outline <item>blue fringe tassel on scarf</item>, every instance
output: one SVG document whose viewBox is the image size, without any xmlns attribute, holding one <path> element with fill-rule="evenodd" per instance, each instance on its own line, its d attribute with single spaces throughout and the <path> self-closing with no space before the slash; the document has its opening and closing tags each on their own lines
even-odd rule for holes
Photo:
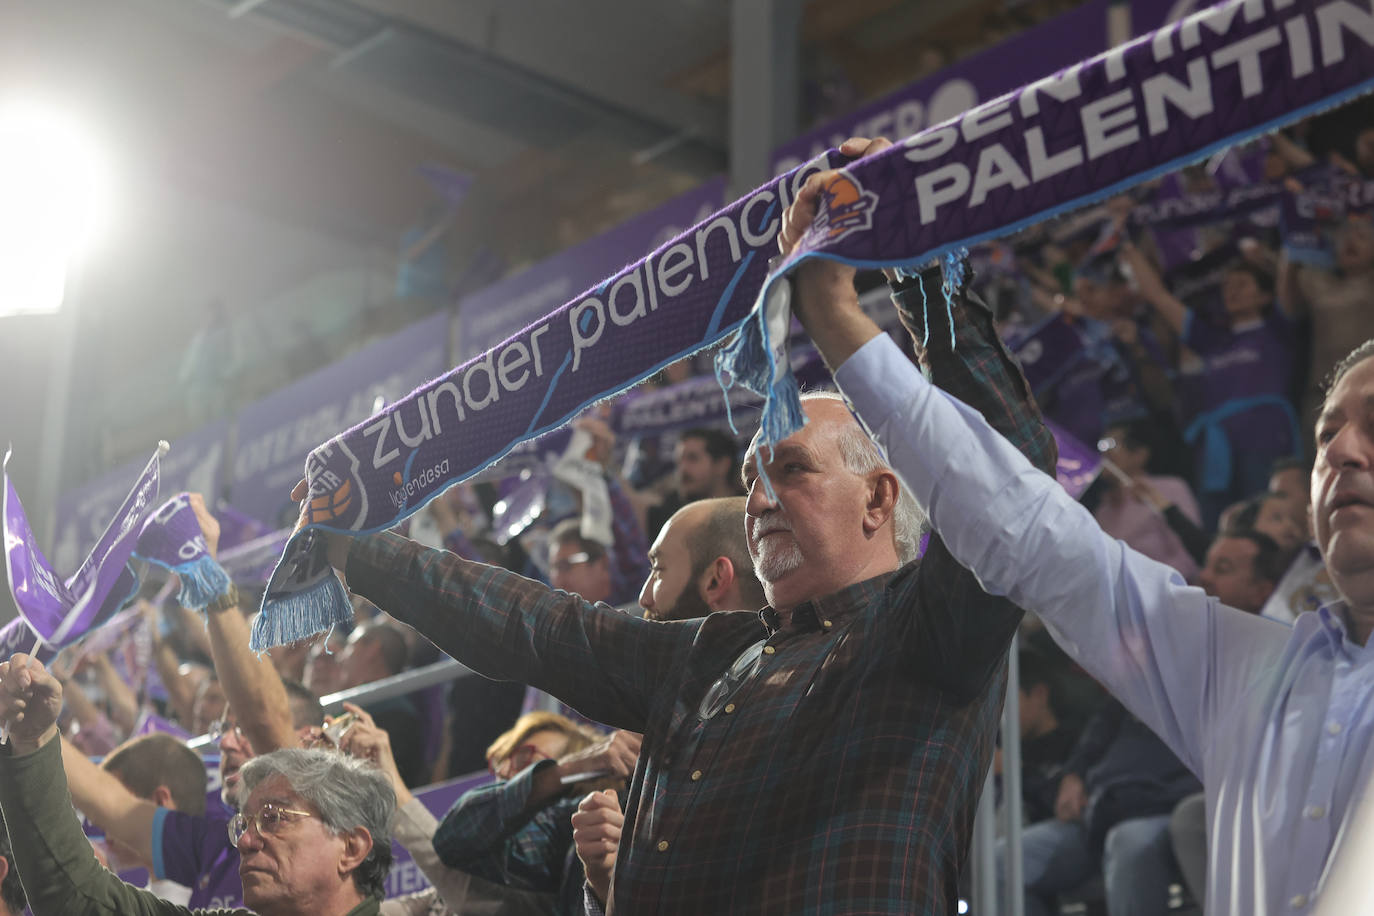
<svg viewBox="0 0 1374 916">
<path fill-rule="evenodd" d="M 760 419 L 759 446 L 771 450 L 775 445 L 801 429 L 806 422 L 797 383 L 791 372 L 787 351 L 787 338 L 791 317 L 791 284 L 786 276 L 772 276 L 766 283 L 759 301 L 734 338 L 717 353 L 715 360 L 716 379 L 726 395 L 727 413 L 732 431 L 738 433 L 729 409 L 728 389 L 738 383 L 765 398 Z M 939 262 L 943 279 L 942 288 L 949 320 L 951 347 L 955 344 L 953 314 L 956 296 L 968 280 L 967 248 L 959 248 L 944 255 Z M 776 499 L 771 483 L 761 466 L 760 479 L 770 500 Z M 897 269 L 900 277 L 919 276 L 919 272 Z M 926 342 L 929 334 L 929 322 L 923 314 Z"/>
<path fill-rule="evenodd" d="M 250 637 L 250 648 L 258 652 L 313 636 L 353 620 L 353 609 L 347 592 L 328 563 L 325 540 L 314 530 L 304 530 L 296 534 L 288 544 L 273 578 L 283 571 L 287 573 L 285 581 L 300 584 L 291 591 L 270 592 L 264 599 L 264 604 L 270 601 L 273 606 L 272 613 L 260 613 L 254 623 Z"/>
<path fill-rule="evenodd" d="M 260 613 L 255 620 L 250 637 L 250 648 L 258 652 L 304 639 L 331 630 L 334 626 L 350 624 L 353 619 L 353 609 L 346 590 L 336 576 L 330 574 L 300 591 L 275 596 L 273 614 Z"/>
<path fill-rule="evenodd" d="M 218 563 L 206 553 L 189 562 L 170 569 L 178 576 L 181 586 L 177 601 L 182 607 L 195 611 L 201 611 L 212 601 L 228 592 L 232 584 L 230 577 Z"/>
<path fill-rule="evenodd" d="M 767 448 L 770 453 L 775 445 L 800 430 L 807 421 L 801 405 L 799 388 L 791 371 L 787 350 L 787 336 L 791 319 L 790 299 L 792 287 L 787 277 L 774 277 L 765 286 L 760 300 L 735 337 L 718 352 L 715 359 L 716 378 L 725 393 L 728 413 L 728 388 L 738 383 L 764 398 L 759 435 L 760 448 Z M 760 478 L 770 501 L 776 498 L 766 473 L 760 467 Z"/>
</svg>

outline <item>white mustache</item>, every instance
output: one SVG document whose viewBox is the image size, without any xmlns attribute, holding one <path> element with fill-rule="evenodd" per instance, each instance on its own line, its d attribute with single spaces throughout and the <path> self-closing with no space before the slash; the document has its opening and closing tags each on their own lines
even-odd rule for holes
<svg viewBox="0 0 1374 916">
<path fill-rule="evenodd" d="M 772 513 L 760 519 L 755 528 L 755 538 L 759 539 L 766 535 L 779 531 L 793 532 L 793 528 L 789 520 L 779 513 Z"/>
</svg>

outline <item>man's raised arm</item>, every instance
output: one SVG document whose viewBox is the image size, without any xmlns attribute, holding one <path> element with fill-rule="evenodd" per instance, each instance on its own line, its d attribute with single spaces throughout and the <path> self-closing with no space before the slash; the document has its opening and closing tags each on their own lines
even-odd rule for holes
<svg viewBox="0 0 1374 916">
<path fill-rule="evenodd" d="M 297 746 L 298 742 L 293 726 L 287 694 L 279 674 L 268 655 L 257 656 L 249 647 L 249 627 L 238 606 L 236 589 L 231 589 L 230 594 L 206 608 L 206 628 L 216 673 L 224 690 L 229 707 L 256 754 L 264 754 L 280 748 Z M 209 512 L 200 494 L 190 494 L 190 503 L 200 525 L 211 557 L 216 557 L 219 535 L 219 524 Z"/>
<path fill-rule="evenodd" d="M 1287 631 L 1209 600 L 1200 589 L 1189 588 L 1173 570 L 1149 560 L 1103 534 L 1091 515 L 972 408 L 933 386 L 847 297 L 809 296 L 798 293 L 796 313 L 835 372 L 837 382 L 881 445 L 955 559 L 972 571 L 984 588 L 1040 615 L 1065 649 L 1168 742 L 1184 761 L 1200 773 L 1207 727 L 1261 672 L 1268 659 L 1281 651 Z M 1226 679 L 1208 678 L 1207 671 L 1228 671 Z M 944 311 L 938 298 L 932 310 Z"/>
<path fill-rule="evenodd" d="M 919 276 L 902 279 L 889 272 L 893 301 L 923 365 L 937 384 L 957 394 L 1041 468 L 1048 471 L 1055 465 L 1056 449 L 1019 367 L 997 337 L 990 308 L 966 287 L 952 294 L 953 306 L 946 308 L 940 269 L 929 269 Z M 907 640 L 908 651 L 926 677 L 961 700 L 979 695 L 999 668 L 1023 612 L 1004 597 L 987 593 L 974 576 L 953 558 L 938 537 L 933 537 L 922 561 L 922 574 L 910 580 L 920 597 Z M 811 261 L 802 267 L 794 285 L 797 315 L 808 325 L 832 369 L 873 339 L 878 329 L 860 312 L 850 267 L 826 261 Z M 813 220 L 818 189 L 828 181 L 826 172 L 813 176 L 784 217 L 780 246 L 786 253 Z M 887 141 L 854 139 L 841 148 L 850 155 L 870 155 L 888 147 Z"/>
<path fill-rule="evenodd" d="M 654 729 L 648 715 L 653 696 L 666 685 L 669 673 L 687 657 L 700 622 L 657 623 L 619 613 L 604 603 L 595 604 L 502 569 L 425 547 L 389 531 L 357 538 L 331 532 L 326 535 L 328 561 L 345 576 L 349 588 L 415 629 L 449 655 L 485 677 L 528 684 L 553 695 L 591 719 L 619 728 L 643 733 Z M 291 496 L 295 500 L 306 496 L 306 481 L 300 481 Z"/>
<path fill-rule="evenodd" d="M 98 863 L 70 805 L 55 721 L 62 704 L 62 687 L 37 661 L 19 653 L 0 665 L 0 725 L 7 730 L 7 741 L 0 753 L 0 808 L 13 838 L 14 863 L 29 897 L 30 907 L 37 916 L 77 916 L 116 913 L 144 916 L 190 912 L 126 884 Z"/>
</svg>

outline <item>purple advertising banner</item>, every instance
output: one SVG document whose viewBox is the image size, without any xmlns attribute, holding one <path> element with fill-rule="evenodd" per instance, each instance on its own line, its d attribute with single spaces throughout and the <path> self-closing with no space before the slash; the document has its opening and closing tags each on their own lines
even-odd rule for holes
<svg viewBox="0 0 1374 916">
<path fill-rule="evenodd" d="M 229 501 L 233 507 L 275 528 L 294 521 L 294 504 L 289 501 L 290 490 L 303 475 L 306 455 L 321 441 L 373 414 L 378 397 L 390 403 L 448 368 L 447 353 L 449 313 L 441 312 L 414 324 L 385 339 L 376 342 L 246 407 L 239 415 Z"/>
<path fill-rule="evenodd" d="M 58 571 L 72 570 L 101 533 L 128 491 L 129 485 L 143 467 L 143 460 L 137 460 L 126 464 L 78 488 L 65 493 L 59 498 L 56 512 L 57 532 L 51 556 L 53 567 Z M 189 491 L 202 493 L 212 501 L 220 486 L 228 428 L 228 422 L 220 421 L 172 441 L 170 450 L 161 460 L 161 486 L 163 492 Z"/>
<path fill-rule="evenodd" d="M 1128 4 L 1106 0 L 1090 0 L 1079 7 L 1022 32 L 1005 41 L 974 54 L 779 146 L 774 152 L 772 170 L 777 175 L 810 160 L 852 136 L 902 138 L 959 115 L 988 100 L 1092 56 L 1131 38 L 1160 28 L 1217 2 L 1213 0 L 1133 0 Z"/>
<path fill-rule="evenodd" d="M 458 350 L 454 363 L 462 362 L 486 350 L 546 316 L 580 292 L 620 270 L 634 254 L 654 249 L 721 208 L 725 201 L 725 179 L 718 177 L 594 238 L 573 247 L 463 299 L 458 306 Z"/>
<path fill-rule="evenodd" d="M 979 104 L 1104 51 L 1109 45 L 1107 23 L 1112 3 L 1107 0 L 1091 0 L 1085 4 L 912 83 L 850 113 L 783 144 L 773 152 L 773 174 L 780 174 L 833 148 L 851 136 L 902 138 L 966 112 Z"/>
</svg>

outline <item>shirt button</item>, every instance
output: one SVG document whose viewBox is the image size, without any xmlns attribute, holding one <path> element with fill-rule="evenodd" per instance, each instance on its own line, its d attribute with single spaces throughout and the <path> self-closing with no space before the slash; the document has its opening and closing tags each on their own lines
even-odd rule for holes
<svg viewBox="0 0 1374 916">
<path fill-rule="evenodd" d="M 1316 820 L 1325 816 L 1327 810 L 1322 806 L 1314 805 L 1306 808 L 1304 813 L 1307 818 Z"/>
<path fill-rule="evenodd" d="M 826 629 L 830 629 L 833 625 L 832 621 L 827 619 L 822 622 L 822 626 Z"/>
<path fill-rule="evenodd" d="M 729 703 L 725 706 L 723 711 L 727 714 L 732 714 L 736 707 L 734 703 Z"/>
<path fill-rule="evenodd" d="M 1327 730 L 1330 735 L 1338 735 L 1342 730 L 1342 725 L 1338 722 L 1332 721 L 1327 724 Z"/>
<path fill-rule="evenodd" d="M 656 847 L 659 852 L 665 852 L 669 847 L 669 843 L 665 840 L 660 840 Z"/>
<path fill-rule="evenodd" d="M 775 654 L 775 649 L 772 645 L 768 645 L 763 648 L 763 653 L 767 655 L 771 655 Z"/>
<path fill-rule="evenodd" d="M 692 782 L 698 781 L 702 778 L 703 774 L 701 770 L 695 770 L 691 773 L 690 778 Z"/>
<path fill-rule="evenodd" d="M 1290 905 L 1296 909 L 1306 906 L 1308 899 L 1305 894 L 1299 894 L 1290 899 Z"/>
</svg>

